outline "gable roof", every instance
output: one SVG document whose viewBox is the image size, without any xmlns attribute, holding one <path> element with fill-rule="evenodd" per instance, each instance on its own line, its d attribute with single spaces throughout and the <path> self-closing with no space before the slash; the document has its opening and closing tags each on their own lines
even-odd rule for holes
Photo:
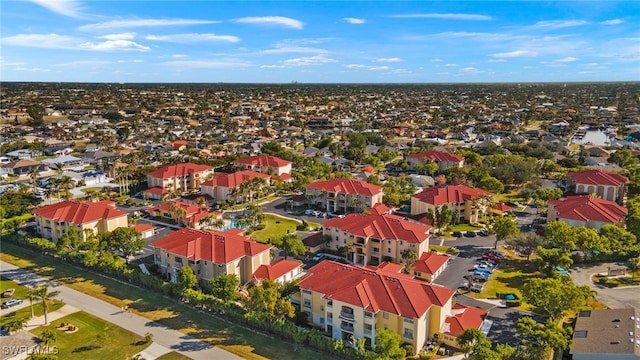
<svg viewBox="0 0 640 360">
<path fill-rule="evenodd" d="M 260 265 L 253 275 L 253 278 L 259 281 L 267 279 L 276 280 L 284 275 L 297 268 L 302 267 L 302 263 L 299 261 L 287 259 L 281 259 L 269 265 Z"/>
<path fill-rule="evenodd" d="M 338 178 L 339 179 L 331 179 L 322 181 L 318 181 L 308 184 L 305 188 L 312 188 L 329 192 L 349 194 L 356 194 L 370 196 L 382 193 L 383 187 L 371 184 L 358 180 Z"/>
<path fill-rule="evenodd" d="M 159 178 L 166 179 L 179 176 L 182 176 L 194 173 L 206 171 L 213 170 L 213 167 L 207 165 L 203 165 L 191 163 L 181 163 L 183 164 L 168 165 L 151 172 L 147 175 L 155 178 Z"/>
<path fill-rule="evenodd" d="M 216 264 L 225 264 L 235 260 L 244 256 L 253 256 L 271 249 L 271 245 L 261 244 L 239 234 L 237 230 L 217 231 L 204 231 L 186 228 L 169 233 L 166 237 L 153 242 L 151 245 L 173 254 L 188 258 L 193 261 L 204 260 L 212 262 Z"/>
<path fill-rule="evenodd" d="M 486 196 L 492 195 L 492 193 L 482 189 L 473 188 L 463 185 L 447 185 L 443 186 L 436 186 L 425 189 L 421 192 L 412 196 L 412 198 L 416 198 L 423 202 L 437 206 L 448 204 L 456 204 L 463 203 L 471 199 L 477 199 Z"/>
<path fill-rule="evenodd" d="M 556 211 L 558 219 L 567 219 L 583 221 L 594 221 L 610 223 L 617 223 L 623 219 L 627 214 L 628 210 L 614 202 L 608 200 L 602 199 L 588 195 L 579 195 L 548 201 L 549 205 L 554 207 Z"/>
<path fill-rule="evenodd" d="M 456 337 L 469 328 L 474 328 L 479 329 L 488 313 L 488 310 L 467 306 L 457 303 L 452 306 L 452 316 L 446 318 L 441 330 L 445 334 L 451 336 Z"/>
<path fill-rule="evenodd" d="M 371 237 L 382 240 L 402 240 L 413 243 L 421 243 L 429 239 L 431 227 L 426 225 L 416 223 L 406 220 L 401 217 L 387 214 L 381 215 L 352 213 L 342 218 L 334 218 L 327 221 L 322 226 L 326 228 L 334 227 L 353 235 L 366 237 Z"/>
<path fill-rule="evenodd" d="M 244 170 L 231 173 L 219 173 L 212 179 L 201 184 L 201 186 L 219 186 L 223 187 L 234 188 L 239 186 L 246 181 L 254 178 L 259 177 L 264 179 L 268 182 L 269 175 L 249 170 Z"/>
<path fill-rule="evenodd" d="M 342 264 L 333 261 L 325 260 L 308 270 L 309 275 L 298 284 L 300 288 L 317 292 L 323 294 L 323 299 L 333 299 L 344 302 L 374 313 L 381 311 L 392 313 L 410 319 L 418 318 L 425 314 L 432 306 L 442 306 L 452 299 L 455 292 L 454 290 L 412 279 L 401 274 L 395 275 L 388 272 L 380 273 L 376 268 Z"/>
<path fill-rule="evenodd" d="M 424 151 L 426 152 L 421 152 L 408 155 L 407 154 L 407 158 L 420 159 L 428 159 L 435 162 L 447 161 L 450 162 L 460 162 L 464 160 L 464 158 L 458 155 L 447 152 L 435 151 Z"/>
<path fill-rule="evenodd" d="M 624 176 L 618 174 L 603 170 L 599 169 L 593 170 L 588 170 L 577 172 L 569 172 L 566 174 L 567 178 L 571 178 L 574 183 L 578 184 L 601 185 L 606 185 L 619 186 L 624 184 L 628 182 L 628 178 Z"/>
<path fill-rule="evenodd" d="M 446 264 L 449 260 L 449 256 L 428 252 L 424 252 L 417 261 L 413 262 L 413 270 L 419 272 L 433 275 Z"/>
<path fill-rule="evenodd" d="M 234 160 L 234 163 L 242 164 L 247 165 L 265 167 L 272 167 L 277 168 L 286 166 L 291 164 L 291 162 L 274 156 L 258 155 L 257 156 L 253 156 Z"/>
<path fill-rule="evenodd" d="M 602 354 L 597 358 L 609 358 L 603 354 L 635 354 L 638 359 L 640 356 L 640 347 L 634 345 L 640 337 L 640 311 L 633 308 L 625 308 L 623 309 L 608 309 L 585 311 L 579 312 L 575 325 L 572 344 L 570 350 L 570 354 Z"/>
<path fill-rule="evenodd" d="M 7 163 L 3 165 L 3 167 L 16 169 L 17 168 L 33 166 L 40 166 L 41 164 L 40 162 L 29 159 L 22 159 L 16 161 Z"/>
<path fill-rule="evenodd" d="M 45 206 L 35 210 L 32 212 L 36 215 L 59 222 L 66 222 L 78 225 L 102 219 L 103 220 L 127 216 L 127 213 L 116 209 L 113 202 L 108 201 L 96 202 L 84 202 L 69 200 Z"/>
</svg>

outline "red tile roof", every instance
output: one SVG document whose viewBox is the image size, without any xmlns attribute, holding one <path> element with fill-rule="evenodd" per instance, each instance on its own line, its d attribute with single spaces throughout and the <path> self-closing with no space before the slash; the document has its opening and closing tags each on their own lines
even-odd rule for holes
<svg viewBox="0 0 640 360">
<path fill-rule="evenodd" d="M 168 179 L 169 178 L 180 176 L 206 171 L 213 170 L 213 167 L 207 165 L 203 165 L 191 163 L 181 163 L 183 164 L 168 165 L 160 168 L 148 174 L 150 176 L 156 178 Z"/>
<path fill-rule="evenodd" d="M 416 198 L 423 202 L 437 206 L 448 204 L 459 204 L 471 199 L 478 199 L 486 195 L 492 195 L 492 193 L 482 189 L 468 187 L 464 185 L 449 185 L 447 186 L 436 186 L 425 189 L 421 192 L 412 196 L 412 198 Z"/>
<path fill-rule="evenodd" d="M 143 223 L 139 223 L 130 227 L 141 233 L 142 233 L 153 230 L 156 228 L 152 225 Z"/>
<path fill-rule="evenodd" d="M 112 202 L 99 202 L 95 203 L 89 202 L 82 202 L 70 200 L 54 204 L 45 206 L 35 210 L 32 212 L 36 215 L 59 222 L 66 222 L 78 225 L 102 219 L 104 220 L 127 216 L 127 213 L 119 210 L 114 207 Z"/>
<path fill-rule="evenodd" d="M 179 201 L 173 201 L 171 202 L 167 202 L 151 208 L 147 209 L 147 212 L 151 213 L 157 211 L 166 212 L 170 212 L 173 203 L 177 207 L 186 209 L 182 218 L 188 222 L 197 223 L 202 219 L 207 217 L 211 212 L 208 206 L 202 205 L 192 204 Z"/>
<path fill-rule="evenodd" d="M 323 236 L 321 232 L 316 232 L 311 234 L 303 239 L 302 240 L 303 244 L 307 247 L 314 248 L 323 244 Z"/>
<path fill-rule="evenodd" d="M 383 189 L 381 186 L 370 184 L 363 181 L 348 179 L 344 179 L 340 178 L 314 182 L 307 185 L 306 188 L 311 188 L 330 192 L 348 194 L 357 194 L 367 196 L 372 196 L 381 193 Z"/>
<path fill-rule="evenodd" d="M 452 299 L 455 291 L 447 288 L 427 284 L 422 281 L 411 279 L 404 276 L 396 276 L 388 272 L 379 273 L 375 268 L 341 264 L 336 262 L 326 260 L 308 270 L 309 275 L 299 283 L 299 288 L 322 293 L 324 299 L 335 299 L 355 306 L 374 313 L 384 311 L 412 319 L 421 317 L 433 306 L 442 306 Z"/>
<path fill-rule="evenodd" d="M 265 179 L 268 183 L 269 175 L 249 170 L 244 170 L 231 173 L 219 173 L 211 180 L 205 182 L 200 185 L 205 186 L 218 186 L 230 188 L 234 188 L 239 186 L 246 181 L 258 177 Z"/>
<path fill-rule="evenodd" d="M 382 240 L 402 240 L 413 243 L 421 243 L 429 239 L 431 227 L 426 225 L 420 224 L 405 220 L 401 217 L 387 214 L 383 215 L 365 214 L 359 214 L 353 213 L 341 218 L 333 218 L 324 223 L 322 227 L 329 228 L 337 228 L 343 231 L 357 236 L 370 237 Z"/>
<path fill-rule="evenodd" d="M 258 243 L 244 236 L 239 235 L 237 231 L 204 231 L 187 228 L 172 232 L 165 237 L 152 243 L 152 246 L 160 248 L 169 253 L 181 256 L 186 257 L 193 261 L 204 260 L 212 262 L 216 264 L 225 264 L 245 256 L 254 256 L 265 251 L 269 251 L 271 246 Z"/>
<path fill-rule="evenodd" d="M 156 195 L 160 195 L 167 194 L 169 191 L 166 189 L 159 187 L 154 187 L 144 190 L 144 192 Z"/>
<path fill-rule="evenodd" d="M 17 168 L 33 166 L 38 166 L 42 165 L 40 162 L 29 159 L 22 159 L 16 161 L 10 162 L 3 165 L 3 167 L 16 169 Z"/>
<path fill-rule="evenodd" d="M 276 280 L 286 274 L 302 266 L 302 264 L 300 261 L 285 259 L 281 259 L 269 265 L 262 265 L 254 272 L 253 277 L 255 280 L 260 281 L 267 279 Z"/>
<path fill-rule="evenodd" d="M 624 176 L 614 173 L 598 169 L 594 170 L 588 170 L 577 172 L 569 172 L 566 174 L 567 178 L 571 178 L 575 184 L 603 185 L 607 185 L 618 186 L 622 185 L 628 182 L 628 178 Z"/>
<path fill-rule="evenodd" d="M 393 208 L 393 207 L 387 205 L 382 203 L 377 203 L 371 208 L 370 213 L 376 215 L 388 214 L 392 212 Z"/>
<path fill-rule="evenodd" d="M 433 275 L 446 264 L 449 259 L 448 255 L 435 254 L 437 253 L 424 252 L 417 261 L 413 263 L 413 267 L 414 271 Z"/>
<path fill-rule="evenodd" d="M 618 223 L 627 215 L 628 210 L 614 202 L 587 195 L 579 195 L 548 201 L 548 204 L 554 207 L 556 211 L 558 219 L 567 219 L 583 221 L 594 221 L 610 223 Z"/>
<path fill-rule="evenodd" d="M 253 156 L 234 160 L 234 163 L 256 166 L 265 167 L 272 167 L 277 168 L 286 166 L 292 163 L 291 162 L 274 156 L 259 155 Z"/>
<path fill-rule="evenodd" d="M 470 307 L 457 303 L 452 306 L 452 315 L 445 320 L 445 324 L 443 326 L 443 333 L 450 336 L 456 337 L 469 328 L 474 328 L 479 329 L 488 313 L 488 310 L 472 307 Z"/>
<path fill-rule="evenodd" d="M 407 154 L 407 158 L 421 159 L 425 158 L 435 162 L 447 161 L 450 162 L 460 162 L 464 160 L 464 158 L 458 155 L 446 152 L 434 151 L 424 151 L 426 152 L 421 152 L 408 155 Z"/>
<path fill-rule="evenodd" d="M 505 212 L 510 211 L 514 209 L 512 206 L 510 206 L 503 202 L 496 202 L 495 205 L 495 209 Z"/>
</svg>

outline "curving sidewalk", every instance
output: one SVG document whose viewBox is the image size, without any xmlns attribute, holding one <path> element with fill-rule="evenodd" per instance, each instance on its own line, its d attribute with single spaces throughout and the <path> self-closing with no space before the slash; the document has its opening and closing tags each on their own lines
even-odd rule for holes
<svg viewBox="0 0 640 360">
<path fill-rule="evenodd" d="M 243 359 L 226 351 L 215 347 L 197 339 L 135 314 L 124 311 L 118 307 L 65 286 L 56 286 L 55 290 L 60 292 L 59 299 L 67 304 L 61 309 L 49 315 L 49 320 L 57 319 L 73 312 L 81 310 L 124 328 L 142 336 L 147 333 L 153 334 L 153 344 L 139 354 L 145 359 L 151 360 L 171 351 L 176 351 L 183 355 L 196 360 L 203 360 L 218 359 L 222 360 L 231 359 Z M 37 283 L 48 282 L 48 280 L 11 264 L 0 261 L 0 275 L 13 280 L 23 285 L 28 285 Z M 44 318 L 40 317 L 29 320 L 28 327 L 36 327 L 44 324 Z"/>
</svg>

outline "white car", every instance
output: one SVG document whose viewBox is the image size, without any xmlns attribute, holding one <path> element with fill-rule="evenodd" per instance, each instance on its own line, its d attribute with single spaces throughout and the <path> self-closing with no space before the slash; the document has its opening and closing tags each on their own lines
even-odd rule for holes
<svg viewBox="0 0 640 360">
<path fill-rule="evenodd" d="M 21 299 L 12 299 L 4 302 L 1 306 L 1 307 L 5 309 L 21 304 L 24 301 Z"/>
<path fill-rule="evenodd" d="M 308 210 L 305 210 L 304 214 L 309 216 L 314 214 L 315 211 L 311 209 L 306 209 Z"/>
</svg>

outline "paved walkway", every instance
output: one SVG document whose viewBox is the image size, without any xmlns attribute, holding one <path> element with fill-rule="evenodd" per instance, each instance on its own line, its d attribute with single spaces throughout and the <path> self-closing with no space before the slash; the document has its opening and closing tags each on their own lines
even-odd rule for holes
<svg viewBox="0 0 640 360">
<path fill-rule="evenodd" d="M 49 321 L 59 318 L 75 311 L 81 310 L 124 328 L 142 336 L 147 333 L 153 334 L 153 344 L 141 353 L 145 359 L 151 360 L 171 351 L 176 351 L 195 360 L 225 359 L 242 359 L 242 358 L 189 336 L 138 315 L 124 311 L 118 307 L 65 286 L 57 286 L 51 290 L 60 291 L 59 299 L 67 304 L 56 312 L 49 314 Z M 0 261 L 0 275 L 13 280 L 22 285 L 33 285 L 49 282 L 44 278 L 8 263 Z M 29 322 L 29 326 L 39 326 L 44 324 L 44 318 L 34 318 Z"/>
</svg>

